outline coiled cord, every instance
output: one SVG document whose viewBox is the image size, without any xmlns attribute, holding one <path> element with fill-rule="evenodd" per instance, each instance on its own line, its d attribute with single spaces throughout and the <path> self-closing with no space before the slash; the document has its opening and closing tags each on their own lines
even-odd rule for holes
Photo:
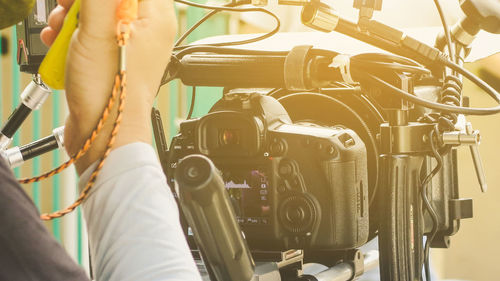
<svg viewBox="0 0 500 281">
<path fill-rule="evenodd" d="M 457 76 L 453 75 L 449 75 L 445 77 L 444 82 L 442 87 L 440 103 L 453 106 L 462 106 L 462 89 L 463 85 L 461 81 Z M 449 127 L 456 124 L 457 120 L 457 113 L 443 113 L 442 117 L 447 119 L 452 122 L 446 127 Z M 455 128 L 451 127 L 452 128 L 439 128 L 441 129 L 452 130 Z"/>
</svg>

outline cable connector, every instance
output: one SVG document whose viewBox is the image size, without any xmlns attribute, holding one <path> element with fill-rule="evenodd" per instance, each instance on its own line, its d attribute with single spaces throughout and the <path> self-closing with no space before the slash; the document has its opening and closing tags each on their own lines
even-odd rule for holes
<svg viewBox="0 0 500 281">
<path fill-rule="evenodd" d="M 21 165 L 26 161 L 33 158 L 41 155 L 45 153 L 56 149 L 60 149 L 64 147 L 64 142 L 63 138 L 64 132 L 64 126 L 57 128 L 53 130 L 53 134 L 44 138 L 35 141 L 21 147 L 14 147 L 9 149 L 2 152 L 2 155 L 5 159 L 11 168 L 17 167 Z"/>
<path fill-rule="evenodd" d="M 326 4 L 319 2 L 314 2 L 303 7 L 301 13 L 301 22 L 305 25 L 311 28 L 324 32 L 330 32 L 334 30 L 337 26 L 339 22 L 340 18 L 339 14 L 332 8 Z"/>
<path fill-rule="evenodd" d="M 334 68 L 338 68 L 344 82 L 349 84 L 352 85 L 357 84 L 353 79 L 351 74 L 350 67 L 350 55 L 340 54 L 333 58 L 332 63 L 328 66 Z"/>
<path fill-rule="evenodd" d="M 0 150 L 6 149 L 10 144 L 13 136 L 32 111 L 40 108 L 52 91 L 42 82 L 39 76 L 34 76 L 33 80 L 28 85 L 20 95 L 21 101 L 19 105 L 11 115 L 0 131 Z"/>
</svg>

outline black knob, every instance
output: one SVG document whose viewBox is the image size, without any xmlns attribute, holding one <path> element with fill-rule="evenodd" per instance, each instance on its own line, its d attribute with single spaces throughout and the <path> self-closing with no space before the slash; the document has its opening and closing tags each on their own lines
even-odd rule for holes
<svg viewBox="0 0 500 281">
<path fill-rule="evenodd" d="M 283 200 L 279 208 L 279 219 L 281 224 L 285 230 L 294 234 L 304 234 L 311 232 L 319 216 L 319 207 L 309 194 L 303 193 L 305 194 L 296 194 L 290 195 Z"/>
<path fill-rule="evenodd" d="M 296 164 L 293 162 L 289 160 L 284 160 L 280 162 L 278 170 L 280 176 L 283 177 L 288 178 L 297 173 L 297 171 Z"/>
<path fill-rule="evenodd" d="M 270 152 L 272 156 L 281 156 L 285 154 L 287 149 L 287 145 L 286 141 L 280 138 L 273 138 L 273 139 L 270 145 Z"/>
</svg>

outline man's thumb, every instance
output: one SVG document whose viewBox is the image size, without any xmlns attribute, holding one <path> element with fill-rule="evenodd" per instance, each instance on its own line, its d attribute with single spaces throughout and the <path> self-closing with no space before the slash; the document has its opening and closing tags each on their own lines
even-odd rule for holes
<svg viewBox="0 0 500 281">
<path fill-rule="evenodd" d="M 116 26 L 117 22 L 116 17 L 116 12 L 118 4 L 120 0 L 81 0 L 81 5 L 79 19 L 80 23 L 80 27 L 84 33 L 93 37 L 108 38 L 113 37 L 116 32 Z"/>
</svg>

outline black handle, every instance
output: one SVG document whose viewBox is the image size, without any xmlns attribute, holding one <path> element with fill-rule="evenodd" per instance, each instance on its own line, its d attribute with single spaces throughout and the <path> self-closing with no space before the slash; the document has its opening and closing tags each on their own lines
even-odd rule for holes
<svg viewBox="0 0 500 281">
<path fill-rule="evenodd" d="M 196 86 L 218 86 L 247 88 L 251 87 L 274 88 L 285 88 L 284 75 L 284 64 L 286 56 L 272 55 L 268 56 L 264 55 L 226 55 L 204 54 L 190 54 L 183 57 L 180 61 L 180 67 L 177 76 L 185 85 Z"/>
<path fill-rule="evenodd" d="M 181 160 L 175 172 L 176 185 L 179 195 L 181 206 L 189 225 L 192 229 L 198 245 L 202 251 L 206 255 L 207 263 L 211 268 L 218 280 L 237 280 L 246 281 L 252 278 L 255 266 L 247 245 L 243 237 L 223 181 L 212 162 L 207 157 L 200 155 L 190 155 Z"/>
<path fill-rule="evenodd" d="M 184 55 L 176 65 L 175 77 L 180 79 L 185 85 L 194 86 L 214 86 L 234 88 L 283 88 L 291 90 L 307 90 L 329 86 L 333 81 L 343 81 L 340 71 L 336 68 L 329 67 L 336 53 L 317 50 L 312 49 L 311 46 L 296 46 L 289 53 L 262 55 L 242 55 L 237 53 L 231 54 L 204 54 L 196 53 Z"/>
</svg>

